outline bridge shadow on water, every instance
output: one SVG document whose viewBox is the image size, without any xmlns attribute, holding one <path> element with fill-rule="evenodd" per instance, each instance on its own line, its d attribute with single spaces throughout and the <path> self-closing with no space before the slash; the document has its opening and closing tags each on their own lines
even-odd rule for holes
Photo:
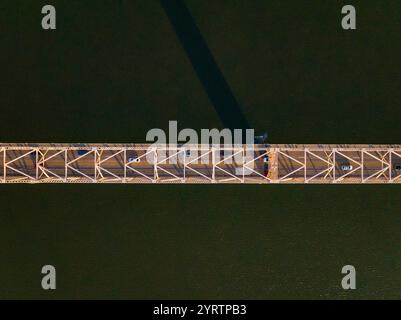
<svg viewBox="0 0 401 320">
<path fill-rule="evenodd" d="M 225 128 L 234 129 L 234 128 L 243 129 L 250 128 L 248 122 L 241 109 L 222 73 L 219 69 L 211 53 L 194 20 L 185 4 L 182 0 L 159 0 L 172 25 L 181 44 L 190 60 L 192 65 L 208 96 Z"/>
</svg>

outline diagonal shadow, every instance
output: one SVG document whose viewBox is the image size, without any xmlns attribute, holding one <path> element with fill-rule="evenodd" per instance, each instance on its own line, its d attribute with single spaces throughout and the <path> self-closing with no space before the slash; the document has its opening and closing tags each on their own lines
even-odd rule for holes
<svg viewBox="0 0 401 320">
<path fill-rule="evenodd" d="M 187 7 L 182 0 L 160 0 L 161 4 L 173 27 L 181 44 L 190 60 L 193 67 L 207 94 L 225 128 L 234 129 L 248 129 L 250 127 L 240 107 L 224 77 L 217 65 L 208 47 Z"/>
</svg>

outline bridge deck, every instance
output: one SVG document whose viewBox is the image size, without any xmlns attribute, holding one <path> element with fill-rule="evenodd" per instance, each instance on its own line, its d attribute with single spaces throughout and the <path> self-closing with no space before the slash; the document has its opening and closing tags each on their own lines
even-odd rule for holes
<svg viewBox="0 0 401 320">
<path fill-rule="evenodd" d="M 182 146 L 170 145 L 154 147 L 148 144 L 4 144 L 0 145 L 0 183 L 239 183 L 258 184 L 281 183 L 319 183 L 323 184 L 336 183 L 344 184 L 351 183 L 401 183 L 401 145 L 260 145 L 224 146 L 190 145 Z"/>
</svg>

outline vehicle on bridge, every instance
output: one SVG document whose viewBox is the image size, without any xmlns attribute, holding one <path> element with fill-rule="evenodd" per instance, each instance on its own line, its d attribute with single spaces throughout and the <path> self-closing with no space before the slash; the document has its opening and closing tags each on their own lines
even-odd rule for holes
<svg viewBox="0 0 401 320">
<path fill-rule="evenodd" d="M 269 157 L 268 155 L 264 155 L 263 158 L 263 175 L 266 176 L 269 174 Z"/>
<path fill-rule="evenodd" d="M 129 157 L 128 160 L 128 162 L 132 163 L 130 162 L 136 162 L 137 163 L 141 162 L 141 159 L 136 157 Z"/>
<path fill-rule="evenodd" d="M 90 151 L 87 150 L 83 150 L 81 149 L 77 151 L 78 155 L 81 156 L 86 154 Z"/>
</svg>

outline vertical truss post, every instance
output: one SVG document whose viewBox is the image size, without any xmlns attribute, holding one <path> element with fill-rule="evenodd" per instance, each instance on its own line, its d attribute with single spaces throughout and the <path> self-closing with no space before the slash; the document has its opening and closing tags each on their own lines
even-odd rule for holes
<svg viewBox="0 0 401 320">
<path fill-rule="evenodd" d="M 242 165 L 241 163 L 242 169 L 242 183 L 246 182 L 245 181 L 245 153 L 246 145 L 241 148 L 242 150 Z"/>
<path fill-rule="evenodd" d="M 35 152 L 35 177 L 37 181 L 39 178 L 39 168 L 38 161 L 39 163 L 38 155 L 39 151 L 36 147 Z"/>
<path fill-rule="evenodd" d="M 183 178 L 182 183 L 185 183 L 186 181 L 186 149 L 182 148 L 181 148 L 180 152 L 184 153 L 182 154 L 183 164 Z M 192 150 L 190 150 L 190 155 L 192 155 Z M 178 162 L 180 157 L 178 153 Z"/>
<path fill-rule="evenodd" d="M 94 178 L 95 182 L 98 182 L 98 178 L 101 179 L 102 179 L 103 175 L 100 168 L 101 166 L 101 162 L 100 164 L 101 159 L 101 155 L 102 151 L 101 150 L 99 154 L 99 151 L 96 147 L 94 150 Z"/>
<path fill-rule="evenodd" d="M 44 153 L 40 150 L 38 150 L 38 153 L 39 157 L 37 163 L 37 167 L 39 171 L 40 169 L 40 175 L 38 175 L 37 179 L 40 179 L 44 174 L 44 169 L 42 168 L 44 165 Z"/>
<path fill-rule="evenodd" d="M 126 153 L 127 155 L 127 150 L 125 147 L 123 153 L 124 169 L 123 168 L 124 172 L 123 182 L 126 183 L 127 181 L 127 158 Z"/>
<path fill-rule="evenodd" d="M 6 160 L 5 155 L 6 157 L 5 152 L 5 148 L 1 148 L 0 153 L 2 152 L 3 154 L 3 174 L 1 178 L 1 182 L 4 183 L 6 182 L 5 179 L 6 181 L 5 176 L 5 168 L 6 170 L 5 165 Z"/>
<path fill-rule="evenodd" d="M 1 151 L 3 152 L 3 178 L 2 180 L 5 184 L 6 180 L 6 149 L 4 148 L 3 147 Z"/>
<path fill-rule="evenodd" d="M 365 181 L 364 177 L 364 173 L 365 161 L 364 163 L 365 158 L 364 156 L 365 152 L 365 148 L 362 148 L 361 155 L 361 182 L 364 183 Z"/>
<path fill-rule="evenodd" d="M 392 157 L 393 149 L 389 149 L 389 181 L 387 182 L 391 183 L 393 182 L 392 179 L 392 167 L 393 169 Z"/>
<path fill-rule="evenodd" d="M 65 172 L 64 177 L 64 182 L 67 182 L 68 174 L 68 151 L 66 147 L 64 150 L 64 157 L 65 155 L 64 160 L 65 158 L 64 169 Z"/>
<path fill-rule="evenodd" d="M 269 161 L 271 164 L 269 170 L 271 173 L 271 182 L 274 183 L 278 183 L 280 182 L 279 175 L 279 160 L 280 148 L 273 148 L 272 150 L 271 148 L 272 154 L 272 159 L 268 158 L 270 159 Z"/>
<path fill-rule="evenodd" d="M 212 181 L 213 183 L 216 182 L 215 177 L 215 172 L 216 162 L 215 155 L 216 147 L 215 149 L 212 145 L 211 149 L 212 151 Z"/>
<path fill-rule="evenodd" d="M 307 150 L 309 149 L 305 148 L 304 151 L 304 182 L 307 183 L 308 183 L 307 178 Z"/>
<path fill-rule="evenodd" d="M 333 158 L 333 183 L 334 183 L 338 182 L 336 180 L 336 153 L 337 149 L 335 147 L 333 150 L 333 156 L 332 154 Z"/>
<path fill-rule="evenodd" d="M 158 151 L 157 146 L 154 150 L 154 177 L 153 182 L 157 182 L 159 179 L 158 171 L 157 167 L 158 163 Z"/>
</svg>

